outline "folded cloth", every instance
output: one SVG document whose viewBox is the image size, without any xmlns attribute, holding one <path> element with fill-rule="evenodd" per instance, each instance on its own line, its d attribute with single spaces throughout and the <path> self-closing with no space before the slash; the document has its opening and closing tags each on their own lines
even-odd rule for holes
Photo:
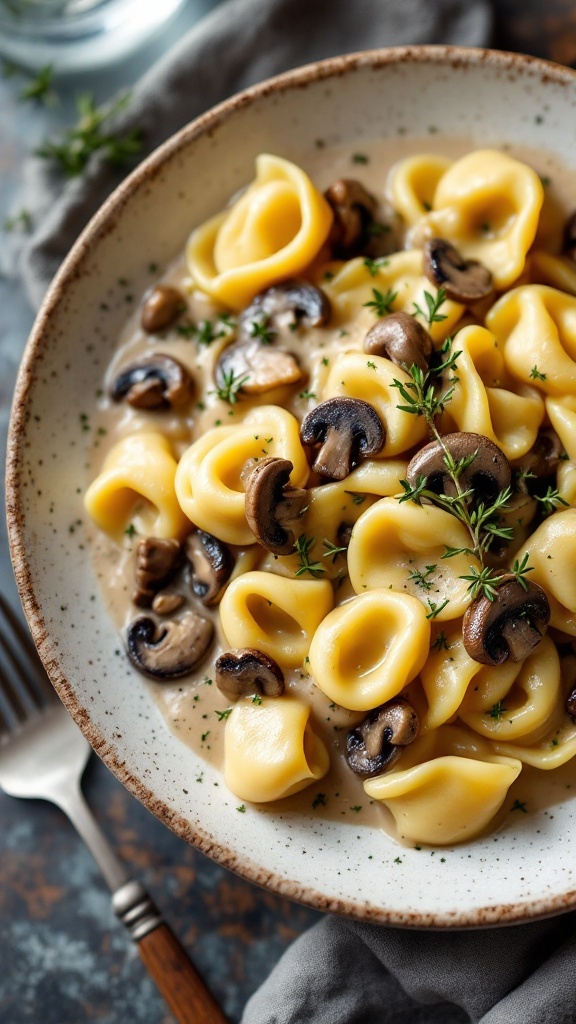
<svg viewBox="0 0 576 1024">
<path fill-rule="evenodd" d="M 427 932 L 380 927 L 327 917 L 296 941 L 246 1007 L 242 1024 L 417 1024 L 574 1024 L 576 1020 L 573 974 L 575 953 L 574 914 L 557 919 L 504 928 L 473 931 Z M 197 114 L 242 88 L 271 75 L 326 56 L 383 46 L 422 43 L 447 43 L 476 46 L 488 44 L 491 24 L 490 10 L 481 0 L 233 0 L 217 8 L 135 86 L 130 107 L 116 120 L 115 129 L 120 132 L 136 127 L 144 133 L 145 155 Z M 31 302 L 38 304 L 58 266 L 86 222 L 122 177 L 96 153 L 81 178 L 65 184 L 57 168 L 44 160 L 31 160 L 25 170 L 26 205 L 39 225 L 25 250 L 22 269 Z"/>
<path fill-rule="evenodd" d="M 115 119 L 114 131 L 121 133 L 137 127 L 144 135 L 143 157 L 186 123 L 234 93 L 269 76 L 321 58 L 385 46 L 428 43 L 483 46 L 489 41 L 491 14 L 486 0 L 271 0 L 232 0 L 219 6 L 184 37 L 133 89 L 130 106 Z M 82 177 L 66 182 L 57 166 L 45 159 L 31 158 L 24 169 L 24 205 L 38 226 L 22 252 L 21 270 L 29 300 L 37 307 L 59 265 L 86 223 L 122 178 L 122 172 L 108 164 L 101 152 L 95 152 Z"/>
</svg>

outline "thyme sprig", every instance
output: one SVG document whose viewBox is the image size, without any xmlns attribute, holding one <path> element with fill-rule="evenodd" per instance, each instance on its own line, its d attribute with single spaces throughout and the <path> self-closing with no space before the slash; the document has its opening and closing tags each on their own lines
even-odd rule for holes
<svg viewBox="0 0 576 1024">
<path fill-rule="evenodd" d="M 450 558 L 464 553 L 478 559 L 481 568 L 470 565 L 470 573 L 459 577 L 467 582 L 472 600 L 481 595 L 492 601 L 504 576 L 486 565 L 486 556 L 495 539 L 509 541 L 513 539 L 513 527 L 502 525 L 502 515 L 509 507 L 513 489 L 507 487 L 500 491 L 492 502 L 476 501 L 474 489 L 462 487 L 461 476 L 475 460 L 477 451 L 459 459 L 454 458 L 437 426 L 437 420 L 451 400 L 457 383 L 457 359 L 461 352 L 452 352 L 452 339 L 448 338 L 441 350 L 441 361 L 426 372 L 413 364 L 408 370 L 409 381 L 394 380 L 392 384 L 399 392 L 404 404 L 398 405 L 399 410 L 425 418 L 431 435 L 441 448 L 445 467 L 453 486 L 451 494 L 439 493 L 428 488 L 428 479 L 423 475 L 418 476 L 415 485 L 401 479 L 404 493 L 399 498 L 400 502 L 411 500 L 420 505 L 424 497 L 447 511 L 465 525 L 470 537 L 470 545 L 457 548 L 447 546 L 442 558 Z M 530 570 L 527 553 L 521 562 L 516 561 L 511 572 L 526 590 L 524 577 Z M 545 507 L 550 510 L 562 501 L 557 491 L 549 488 L 549 492 L 541 500 Z M 428 574 L 412 573 L 408 577 L 421 587 L 425 585 Z M 436 616 L 439 610 L 430 608 Z M 444 388 L 439 387 L 440 381 L 444 382 Z M 431 315 L 436 312 L 429 306 Z"/>
<path fill-rule="evenodd" d="M 363 306 L 371 309 L 379 319 L 389 313 L 394 302 L 397 297 L 397 293 L 389 289 L 384 293 L 376 288 L 372 288 L 373 300 L 363 303 Z"/>
<path fill-rule="evenodd" d="M 420 316 L 426 321 L 429 327 L 436 322 L 441 322 L 447 319 L 447 314 L 441 314 L 437 312 L 446 300 L 446 289 L 440 288 L 435 296 L 425 290 L 424 297 L 427 308 L 425 312 L 416 302 L 413 302 L 413 317 Z"/>
<path fill-rule="evenodd" d="M 233 369 L 222 374 L 222 383 L 213 390 L 217 397 L 231 405 L 237 404 L 239 398 L 239 392 L 241 392 L 243 386 L 249 379 L 249 375 L 236 375 Z"/>
<path fill-rule="evenodd" d="M 325 567 L 320 561 L 310 562 L 309 552 L 315 543 L 316 537 L 307 538 L 306 534 L 302 533 L 294 544 L 294 548 L 300 560 L 300 566 L 295 572 L 296 578 L 308 573 L 314 578 L 320 577 L 325 571 Z"/>
<path fill-rule="evenodd" d="M 130 102 L 130 94 L 126 94 L 110 104 L 97 107 L 92 95 L 86 94 L 78 97 L 76 101 L 77 111 L 79 116 L 76 124 L 65 131 L 58 141 L 45 140 L 36 152 L 39 157 L 53 160 L 58 163 L 67 176 L 74 177 L 81 173 L 94 152 L 102 151 L 107 161 L 116 166 L 123 166 L 142 150 L 142 142 L 140 130 L 135 128 L 123 134 L 112 131 L 110 123 Z"/>
</svg>

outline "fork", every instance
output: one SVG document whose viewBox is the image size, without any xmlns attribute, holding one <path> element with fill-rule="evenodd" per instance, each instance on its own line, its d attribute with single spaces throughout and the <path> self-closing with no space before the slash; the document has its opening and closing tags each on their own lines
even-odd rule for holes
<svg viewBox="0 0 576 1024">
<path fill-rule="evenodd" d="M 82 795 L 81 778 L 92 749 L 53 690 L 29 636 L 6 600 L 0 593 L 0 786 L 9 796 L 52 801 L 66 814 L 91 852 L 111 891 L 113 909 L 136 943 L 143 962 L 179 1024 L 228 1024 L 225 1017 L 177 939 L 163 919 L 143 885 L 132 878 L 111 847 Z"/>
</svg>

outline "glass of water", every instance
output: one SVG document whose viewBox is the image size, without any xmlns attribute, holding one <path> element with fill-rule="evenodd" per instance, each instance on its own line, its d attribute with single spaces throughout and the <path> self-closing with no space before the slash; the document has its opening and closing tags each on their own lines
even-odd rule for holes
<svg viewBox="0 0 576 1024">
<path fill-rule="evenodd" d="M 167 22 L 186 0 L 0 0 L 0 54 L 7 59 L 28 68 L 38 68 L 52 63 L 58 72 L 82 70 L 107 64 L 134 50 Z"/>
</svg>

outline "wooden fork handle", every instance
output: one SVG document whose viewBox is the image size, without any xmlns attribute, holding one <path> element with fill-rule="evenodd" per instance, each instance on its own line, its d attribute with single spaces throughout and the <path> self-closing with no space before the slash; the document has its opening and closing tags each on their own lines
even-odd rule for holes
<svg viewBox="0 0 576 1024">
<path fill-rule="evenodd" d="M 166 923 L 162 923 L 141 939 L 138 943 L 139 952 L 143 962 L 164 998 L 173 1015 L 180 1024 L 229 1024 L 203 981 L 196 971 L 183 948 Z"/>
<path fill-rule="evenodd" d="M 142 961 L 159 989 L 178 1024 L 229 1024 L 226 1018 L 193 965 L 184 949 L 160 915 L 152 900 L 142 885 L 134 880 L 129 880 L 113 893 L 112 901 L 115 912 L 125 925 L 138 947 Z"/>
</svg>

